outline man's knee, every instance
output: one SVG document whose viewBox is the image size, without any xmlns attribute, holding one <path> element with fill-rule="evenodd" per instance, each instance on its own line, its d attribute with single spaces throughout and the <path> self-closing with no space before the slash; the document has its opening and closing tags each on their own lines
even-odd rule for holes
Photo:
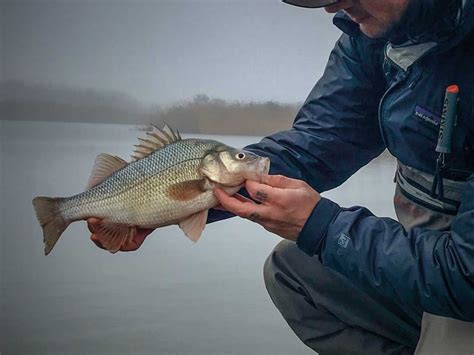
<svg viewBox="0 0 474 355">
<path fill-rule="evenodd" d="M 283 240 L 278 243 L 267 258 L 264 264 L 264 271 L 263 269 L 264 276 L 264 280 L 267 288 L 274 286 L 276 276 L 280 269 L 283 264 L 286 264 L 290 254 L 293 252 L 293 248 L 297 248 L 296 244 L 287 240 Z"/>
<path fill-rule="evenodd" d="M 298 248 L 295 242 L 282 240 L 274 249 L 265 261 L 263 273 L 266 289 L 275 303 L 281 299 L 289 302 L 290 300 L 299 295 L 309 298 L 321 293 L 327 294 L 333 291 L 338 292 L 342 284 L 341 276 L 334 273 L 324 267 L 317 256 L 310 257 Z"/>
<path fill-rule="evenodd" d="M 295 243 L 287 240 L 283 240 L 277 244 L 264 263 L 264 269 L 263 271 L 265 284 L 268 291 L 272 296 L 273 291 L 282 287 L 282 284 L 288 287 L 286 280 L 293 279 L 291 280 L 299 279 L 299 274 L 310 271 L 307 269 L 312 269 L 314 273 L 314 265 L 309 268 L 308 262 L 314 263 L 314 260 L 299 249 Z"/>
</svg>

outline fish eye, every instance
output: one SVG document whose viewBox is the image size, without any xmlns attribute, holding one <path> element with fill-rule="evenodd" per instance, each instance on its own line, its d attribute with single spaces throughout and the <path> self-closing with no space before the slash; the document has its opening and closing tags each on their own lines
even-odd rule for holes
<svg viewBox="0 0 474 355">
<path fill-rule="evenodd" d="M 246 157 L 245 153 L 241 152 L 237 154 L 236 157 L 238 160 L 242 160 L 246 158 Z"/>
</svg>

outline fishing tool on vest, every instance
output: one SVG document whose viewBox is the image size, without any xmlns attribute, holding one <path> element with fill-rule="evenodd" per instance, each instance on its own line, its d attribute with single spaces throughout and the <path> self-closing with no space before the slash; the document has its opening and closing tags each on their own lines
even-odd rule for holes
<svg viewBox="0 0 474 355">
<path fill-rule="evenodd" d="M 459 88 L 457 85 L 450 85 L 446 90 L 441 120 L 437 145 L 435 149 L 439 154 L 436 164 L 436 169 L 431 190 L 431 197 L 442 199 L 444 198 L 443 175 L 447 169 L 446 156 L 452 152 L 452 140 L 454 128 L 457 123 L 457 111 Z"/>
</svg>

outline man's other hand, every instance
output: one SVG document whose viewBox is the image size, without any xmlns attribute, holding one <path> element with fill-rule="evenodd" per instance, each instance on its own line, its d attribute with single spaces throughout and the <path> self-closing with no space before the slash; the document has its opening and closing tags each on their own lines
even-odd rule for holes
<svg viewBox="0 0 474 355">
<path fill-rule="evenodd" d="M 289 240 L 296 241 L 308 218 L 316 205 L 321 199 L 320 195 L 305 182 L 280 175 L 268 175 L 263 178 L 263 183 L 259 183 L 254 181 L 246 181 L 245 186 L 249 194 L 252 199 L 259 202 L 258 204 L 251 200 L 240 195 L 228 196 L 223 190 L 219 189 L 214 190 L 215 195 L 223 207 L 236 215 L 253 221 L 261 225 L 267 230 Z"/>
<path fill-rule="evenodd" d="M 137 231 L 134 237 L 130 242 L 123 245 L 119 250 L 125 252 L 133 251 L 137 250 L 143 243 L 145 239 L 149 234 L 153 232 L 153 229 L 143 229 L 137 228 Z M 99 248 L 104 249 L 103 244 L 103 240 L 107 237 L 99 232 L 98 226 L 101 220 L 96 218 L 88 218 L 87 221 L 89 231 L 92 233 L 90 238 L 92 242 L 94 242 Z"/>
</svg>

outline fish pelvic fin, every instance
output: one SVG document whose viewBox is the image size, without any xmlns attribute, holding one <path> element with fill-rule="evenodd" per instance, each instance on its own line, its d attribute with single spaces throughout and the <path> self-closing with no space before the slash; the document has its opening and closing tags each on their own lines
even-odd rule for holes
<svg viewBox="0 0 474 355">
<path fill-rule="evenodd" d="M 49 254 L 62 234 L 69 224 L 62 216 L 59 207 L 59 203 L 64 199 L 60 198 L 37 197 L 33 200 L 33 204 L 37 218 L 43 229 L 44 245 L 44 251 L 45 255 Z"/>
<path fill-rule="evenodd" d="M 179 223 L 179 226 L 190 240 L 194 242 L 198 241 L 205 227 L 208 215 L 208 210 L 205 210 L 194 214 L 188 217 Z"/>
</svg>

